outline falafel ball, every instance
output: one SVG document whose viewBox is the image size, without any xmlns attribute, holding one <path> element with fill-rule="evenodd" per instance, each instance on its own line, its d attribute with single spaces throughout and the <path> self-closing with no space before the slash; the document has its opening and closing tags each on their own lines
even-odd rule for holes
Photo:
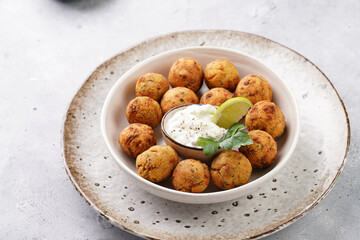
<svg viewBox="0 0 360 240">
<path fill-rule="evenodd" d="M 275 103 L 268 101 L 260 101 L 255 104 L 253 108 L 248 111 L 245 117 L 245 124 L 248 130 L 263 130 L 268 133 L 275 139 L 283 134 L 286 125 L 284 116 L 280 108 L 275 105 Z"/>
<path fill-rule="evenodd" d="M 136 167 L 140 176 L 152 182 L 157 183 L 162 181 L 168 178 L 177 164 L 179 159 L 178 155 L 172 147 L 168 146 L 163 146 L 157 145 L 150 148 L 139 155 L 136 159 Z"/>
<path fill-rule="evenodd" d="M 252 171 L 252 167 L 250 161 L 246 157 L 246 156 L 241 153 L 237 151 L 232 150 L 228 150 L 221 153 L 212 161 L 211 166 L 211 179 L 215 186 L 222 189 L 229 189 L 237 187 L 245 184 L 249 182 Z"/>
<path fill-rule="evenodd" d="M 244 97 L 248 99 L 254 104 L 260 101 L 265 100 L 271 101 L 272 99 L 272 89 L 270 85 L 266 79 L 260 75 L 250 74 L 241 79 L 236 88 L 235 92 L 235 96 L 238 97 Z"/>
<path fill-rule="evenodd" d="M 160 74 L 154 73 L 147 73 L 139 78 L 136 84 L 135 91 L 136 92 L 136 96 L 147 96 L 159 102 L 161 98 L 169 88 L 169 86 L 168 82 L 164 76 Z"/>
<path fill-rule="evenodd" d="M 264 168 L 271 165 L 277 157 L 277 142 L 273 139 L 271 135 L 264 131 L 260 130 L 253 130 L 248 132 L 249 138 L 253 140 L 253 144 L 245 146 L 240 147 L 239 151 L 243 153 L 249 160 L 253 168 Z"/>
<path fill-rule="evenodd" d="M 141 123 L 146 124 L 154 128 L 159 125 L 160 122 L 162 118 L 162 111 L 160 106 L 158 102 L 148 97 L 136 97 L 135 99 L 131 100 L 126 109 L 126 116 L 130 124 L 131 123 Z"/>
<path fill-rule="evenodd" d="M 211 89 L 213 88 L 220 87 L 227 89 L 232 93 L 235 89 L 240 80 L 239 74 L 236 68 L 230 61 L 223 59 L 219 59 L 214 61 L 207 64 L 204 74 L 205 80 L 206 85 Z"/>
<path fill-rule="evenodd" d="M 200 99 L 200 103 L 203 104 L 210 104 L 215 106 L 219 106 L 227 100 L 233 98 L 234 95 L 231 92 L 224 88 L 213 88 L 206 92 Z"/>
<path fill-rule="evenodd" d="M 152 128 L 145 124 L 137 123 L 133 123 L 128 126 L 124 129 L 122 131 L 119 136 L 118 140 L 121 147 L 127 155 L 132 158 L 136 158 L 140 154 L 151 147 L 151 146 L 156 145 L 157 141 L 155 134 Z"/>
<path fill-rule="evenodd" d="M 161 108 L 164 114 L 172 108 L 178 106 L 186 104 L 199 103 L 199 100 L 196 94 L 191 90 L 187 88 L 183 87 L 178 87 L 170 89 L 166 92 L 161 100 Z"/>
<path fill-rule="evenodd" d="M 178 163 L 173 172 L 172 177 L 172 183 L 175 189 L 179 191 L 196 193 L 203 192 L 207 187 L 210 181 L 210 173 L 207 165 L 198 160 L 191 159 L 187 159 Z"/>
<path fill-rule="evenodd" d="M 170 85 L 173 87 L 185 87 L 190 89 L 195 92 L 196 92 L 201 88 L 203 81 L 204 74 L 202 66 L 195 60 L 191 58 L 182 58 L 175 61 L 172 65 L 170 69 L 168 77 Z"/>
</svg>

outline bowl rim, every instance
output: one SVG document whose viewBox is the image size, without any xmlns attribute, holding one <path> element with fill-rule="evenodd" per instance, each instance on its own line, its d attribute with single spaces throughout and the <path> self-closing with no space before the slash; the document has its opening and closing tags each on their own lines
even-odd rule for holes
<svg viewBox="0 0 360 240">
<path fill-rule="evenodd" d="M 146 59 L 135 65 L 126 71 L 115 83 L 110 90 L 105 100 L 102 108 L 100 125 L 103 138 L 110 153 L 118 165 L 138 182 L 141 183 L 143 189 L 156 195 L 159 196 L 158 192 L 162 192 L 170 194 L 168 198 L 161 194 L 161 197 L 175 201 L 186 203 L 191 203 L 190 198 L 194 204 L 210 203 L 221 202 L 240 197 L 236 192 L 247 192 L 255 188 L 258 182 L 270 180 L 287 162 L 294 151 L 298 141 L 300 131 L 299 112 L 295 97 L 286 84 L 278 74 L 261 61 L 252 56 L 237 50 L 222 47 L 208 46 L 193 46 L 191 47 L 187 47 L 174 49 L 157 54 Z M 129 75 L 138 69 L 155 60 L 160 59 L 165 56 L 188 50 L 214 50 L 234 53 L 250 59 L 258 64 L 263 66 L 275 75 L 281 81 L 279 81 L 283 88 L 289 93 L 293 108 L 296 116 L 294 126 L 295 132 L 293 140 L 289 150 L 285 153 L 281 162 L 270 171 L 256 179 L 243 185 L 230 189 L 224 190 L 220 190 L 216 192 L 203 193 L 194 193 L 184 192 L 169 188 L 147 180 L 143 178 L 126 166 L 126 165 L 117 155 L 110 143 L 109 138 L 106 132 L 106 114 L 110 103 L 116 91 L 123 81 L 128 78 Z M 215 200 L 219 195 L 219 200 L 200 201 L 212 196 Z M 171 195 L 176 195 L 181 198 L 170 197 Z M 149 187 L 153 188 L 155 192 L 148 188 Z"/>
</svg>

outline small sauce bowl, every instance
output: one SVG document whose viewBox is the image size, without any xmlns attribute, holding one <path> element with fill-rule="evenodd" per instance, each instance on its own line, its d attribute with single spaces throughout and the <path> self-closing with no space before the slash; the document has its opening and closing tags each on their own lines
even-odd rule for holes
<svg viewBox="0 0 360 240">
<path fill-rule="evenodd" d="M 181 105 L 173 108 L 168 111 L 163 117 L 161 123 L 161 132 L 164 139 L 165 143 L 173 148 L 182 158 L 187 159 L 194 159 L 199 160 L 206 163 L 211 161 L 216 155 L 224 151 L 224 150 L 219 148 L 217 152 L 212 155 L 208 157 L 204 155 L 203 150 L 203 149 L 199 147 L 195 147 L 187 146 L 174 140 L 168 133 L 170 130 L 166 128 L 168 122 L 176 112 L 184 109 L 189 106 L 194 104 L 187 104 L 185 105 Z M 196 105 L 203 105 L 201 104 L 195 104 Z"/>
</svg>

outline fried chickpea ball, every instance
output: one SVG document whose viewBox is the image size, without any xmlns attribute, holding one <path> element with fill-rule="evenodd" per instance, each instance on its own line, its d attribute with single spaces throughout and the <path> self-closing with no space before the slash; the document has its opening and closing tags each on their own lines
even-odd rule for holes
<svg viewBox="0 0 360 240">
<path fill-rule="evenodd" d="M 277 157 L 277 144 L 275 140 L 271 136 L 271 135 L 264 131 L 260 130 L 253 130 L 248 132 L 249 138 L 253 140 L 253 144 L 245 146 L 240 147 L 239 151 L 243 153 L 250 161 L 253 168 L 264 168 L 271 165 Z"/>
<path fill-rule="evenodd" d="M 157 141 L 155 134 L 152 128 L 145 124 L 137 123 L 133 123 L 128 126 L 124 129 L 122 131 L 119 136 L 118 140 L 121 147 L 127 155 L 132 158 L 136 158 L 139 154 L 150 148 L 151 146 L 156 145 Z"/>
<path fill-rule="evenodd" d="M 236 68 L 230 61 L 222 59 L 219 59 L 214 61 L 207 64 L 204 74 L 205 80 L 206 85 L 211 89 L 213 88 L 220 87 L 227 89 L 232 93 L 235 89 L 240 80 L 239 74 Z"/>
<path fill-rule="evenodd" d="M 175 61 L 172 65 L 170 69 L 168 77 L 170 85 L 173 87 L 185 87 L 190 89 L 196 93 L 201 87 L 203 82 L 203 78 L 204 74 L 202 66 L 195 60 L 191 58 L 182 58 Z"/>
<path fill-rule="evenodd" d="M 273 102 L 267 101 L 261 101 L 256 103 L 253 108 L 248 111 L 245 117 L 245 124 L 248 130 L 263 130 L 268 133 L 275 139 L 283 134 L 285 127 L 286 123 L 285 122 L 285 118 L 282 112 Z"/>
<path fill-rule="evenodd" d="M 245 184 L 249 182 L 252 171 L 252 167 L 250 161 L 241 153 L 237 151 L 231 150 L 226 151 L 221 153 L 212 161 L 211 166 L 211 179 L 215 186 L 222 189 L 229 189 L 237 187 Z"/>
<path fill-rule="evenodd" d="M 206 92 L 200 99 L 200 103 L 203 104 L 210 104 L 215 106 L 219 106 L 227 100 L 233 98 L 234 95 L 231 92 L 224 88 L 213 88 Z"/>
<path fill-rule="evenodd" d="M 253 74 L 250 74 L 241 79 L 236 88 L 235 95 L 237 97 L 243 97 L 247 98 L 254 104 L 260 101 L 266 100 L 271 101 L 272 99 L 272 89 L 270 85 L 266 79 L 261 76 Z"/>
<path fill-rule="evenodd" d="M 136 159 L 136 167 L 140 176 L 152 182 L 157 183 L 162 181 L 168 178 L 177 164 L 179 160 L 178 154 L 176 152 L 172 147 L 168 146 L 163 146 L 157 145 L 150 148 L 139 155 Z"/>
<path fill-rule="evenodd" d="M 139 78 L 136 84 L 135 91 L 136 92 L 136 96 L 146 96 L 151 98 L 159 102 L 164 94 L 169 89 L 169 85 L 166 79 L 163 75 L 155 73 L 147 73 Z"/>
<path fill-rule="evenodd" d="M 178 163 L 173 172 L 172 177 L 172 183 L 175 189 L 180 191 L 197 193 L 202 192 L 206 189 L 210 181 L 210 173 L 207 165 L 198 160 L 191 159 L 187 159 Z"/>
<path fill-rule="evenodd" d="M 161 108 L 164 114 L 172 108 L 178 106 L 186 104 L 199 103 L 199 100 L 196 94 L 191 90 L 187 88 L 183 87 L 177 87 L 171 89 L 165 93 L 161 101 Z"/>
<path fill-rule="evenodd" d="M 160 106 L 158 102 L 148 97 L 136 97 L 135 99 L 131 100 L 126 109 L 126 116 L 130 124 L 131 123 L 141 123 L 146 124 L 154 128 L 159 125 L 160 122 L 162 118 L 162 111 Z"/>
</svg>

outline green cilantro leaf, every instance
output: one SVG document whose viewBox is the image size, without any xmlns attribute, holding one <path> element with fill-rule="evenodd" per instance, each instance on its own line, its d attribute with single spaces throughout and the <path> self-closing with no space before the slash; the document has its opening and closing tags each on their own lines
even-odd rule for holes
<svg viewBox="0 0 360 240">
<path fill-rule="evenodd" d="M 241 148 L 239 147 L 244 146 L 249 145 L 253 143 L 252 139 L 250 139 L 247 133 L 240 131 L 242 132 L 238 132 L 232 137 L 231 142 L 232 140 L 232 146 L 236 148 Z"/>
<path fill-rule="evenodd" d="M 199 137 L 197 141 L 197 144 L 203 148 L 204 155 L 206 156 L 210 156 L 215 153 L 218 149 L 219 147 L 228 150 L 230 150 L 235 147 L 235 148 L 239 148 L 242 146 L 249 145 L 253 143 L 252 139 L 250 139 L 247 133 L 243 131 L 247 128 L 243 124 L 235 123 L 227 130 L 227 132 L 223 138 L 219 141 L 215 141 L 211 139 L 207 138 Z"/>
<path fill-rule="evenodd" d="M 226 139 L 232 136 L 238 132 L 238 131 L 242 131 L 242 130 L 246 129 L 246 126 L 242 124 L 236 123 L 234 123 L 227 131 L 226 135 L 220 140 Z"/>
<path fill-rule="evenodd" d="M 203 151 L 204 155 L 209 157 L 210 156 L 218 150 L 219 144 L 219 143 L 211 139 L 200 137 L 199 137 L 197 141 L 197 144 L 201 146 L 203 149 Z"/>
</svg>

